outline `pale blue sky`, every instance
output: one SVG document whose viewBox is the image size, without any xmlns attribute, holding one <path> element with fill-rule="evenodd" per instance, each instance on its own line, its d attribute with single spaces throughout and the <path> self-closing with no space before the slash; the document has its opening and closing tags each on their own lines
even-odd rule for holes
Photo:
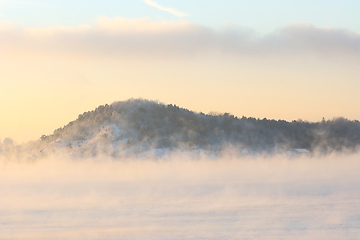
<svg viewBox="0 0 360 240">
<path fill-rule="evenodd" d="M 146 17 L 153 21 L 165 20 L 170 21 L 175 21 L 182 19 L 201 25 L 216 27 L 225 24 L 234 24 L 242 27 L 251 28 L 261 33 L 267 33 L 293 23 L 308 23 L 319 27 L 344 28 L 360 33 L 360 1 L 356 0 L 271 0 L 220 0 L 155 0 L 155 2 L 163 6 L 174 8 L 190 15 L 185 17 L 179 17 L 145 4 L 143 0 L 27 0 L 0 0 L 0 21 L 22 26 L 31 27 L 68 26 L 77 26 L 83 24 L 90 24 L 99 16 L 134 18 Z"/>
</svg>

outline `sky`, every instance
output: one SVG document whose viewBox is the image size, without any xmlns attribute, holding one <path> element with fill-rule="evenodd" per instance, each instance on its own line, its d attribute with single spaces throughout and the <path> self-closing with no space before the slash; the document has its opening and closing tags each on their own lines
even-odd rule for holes
<svg viewBox="0 0 360 240">
<path fill-rule="evenodd" d="M 360 67 L 360 32 L 359 1 L 312 0 L 237 1 L 171 0 L 62 0 L 0 0 L 0 140 L 10 136 L 18 143 L 35 140 L 76 119 L 78 115 L 104 104 L 135 98 L 143 98 L 173 104 L 199 112 L 229 112 L 238 116 L 274 119 L 318 121 L 340 116 L 350 119 L 360 119 Z"/>
</svg>

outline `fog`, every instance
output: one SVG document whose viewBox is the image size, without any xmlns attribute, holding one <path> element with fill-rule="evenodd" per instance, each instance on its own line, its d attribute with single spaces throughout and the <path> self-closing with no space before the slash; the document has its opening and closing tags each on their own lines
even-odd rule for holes
<svg viewBox="0 0 360 240">
<path fill-rule="evenodd" d="M 300 156 L 291 158 L 285 155 L 278 155 L 270 157 L 238 157 L 228 154 L 216 159 L 201 154 L 196 157 L 183 153 L 174 153 L 159 159 L 143 158 L 115 160 L 106 157 L 84 160 L 73 160 L 52 156 L 35 161 L 16 161 L 3 159 L 0 163 L 0 239 L 196 239 L 354 239 L 360 235 L 360 198 L 359 154 L 345 155 L 340 154 L 321 157 Z"/>
</svg>

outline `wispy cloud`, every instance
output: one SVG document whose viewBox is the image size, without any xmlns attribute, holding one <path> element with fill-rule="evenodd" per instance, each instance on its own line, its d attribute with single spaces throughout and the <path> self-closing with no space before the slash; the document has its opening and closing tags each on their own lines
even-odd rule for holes
<svg viewBox="0 0 360 240">
<path fill-rule="evenodd" d="M 160 10 L 168 12 L 176 16 L 180 17 L 184 17 L 189 15 L 189 14 L 176 10 L 177 9 L 162 6 L 155 2 L 151 0 L 143 0 L 145 3 L 151 6 L 158 8 Z"/>
<path fill-rule="evenodd" d="M 29 28 L 15 28 L 10 25 L 0 23 L 0 52 L 6 53 L 34 51 L 50 53 L 57 52 L 85 55 L 94 54 L 117 56 L 174 56 L 188 56 L 210 54 L 223 54 L 237 56 L 247 56 L 251 55 L 262 56 L 282 56 L 312 54 L 329 57 L 350 56 L 360 57 L 360 35 L 345 29 L 325 29 L 305 24 L 291 25 L 285 27 L 265 36 L 259 36 L 254 32 L 247 29 L 224 29 L 216 30 L 184 21 L 176 22 L 152 22 L 145 19 L 130 19 L 101 17 L 92 25 L 88 26 L 28 29 Z"/>
</svg>

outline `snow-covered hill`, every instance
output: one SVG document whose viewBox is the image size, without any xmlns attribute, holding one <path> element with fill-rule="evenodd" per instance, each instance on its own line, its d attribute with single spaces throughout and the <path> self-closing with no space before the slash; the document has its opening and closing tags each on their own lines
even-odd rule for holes
<svg viewBox="0 0 360 240">
<path fill-rule="evenodd" d="M 288 122 L 281 120 L 273 120 L 249 118 L 244 117 L 238 118 L 228 113 L 214 115 L 194 112 L 171 104 L 167 105 L 157 102 L 139 99 L 132 99 L 127 101 L 117 102 L 110 105 L 100 106 L 94 110 L 82 114 L 75 120 L 63 127 L 56 130 L 50 136 L 42 136 L 39 141 L 35 141 L 20 146 L 12 147 L 4 143 L 0 145 L 1 155 L 11 155 L 17 158 L 29 156 L 32 160 L 49 154 L 69 154 L 74 158 L 85 158 L 103 156 L 103 155 L 118 158 L 129 156 L 136 156 L 153 155 L 160 156 L 166 153 L 177 151 L 218 155 L 222 153 L 224 149 L 231 149 L 239 154 L 272 154 L 290 151 L 294 149 L 306 149 L 312 152 L 317 151 L 324 153 L 336 151 L 357 151 L 360 145 L 360 121 L 351 121 L 341 118 L 314 123 L 299 121 Z"/>
</svg>

